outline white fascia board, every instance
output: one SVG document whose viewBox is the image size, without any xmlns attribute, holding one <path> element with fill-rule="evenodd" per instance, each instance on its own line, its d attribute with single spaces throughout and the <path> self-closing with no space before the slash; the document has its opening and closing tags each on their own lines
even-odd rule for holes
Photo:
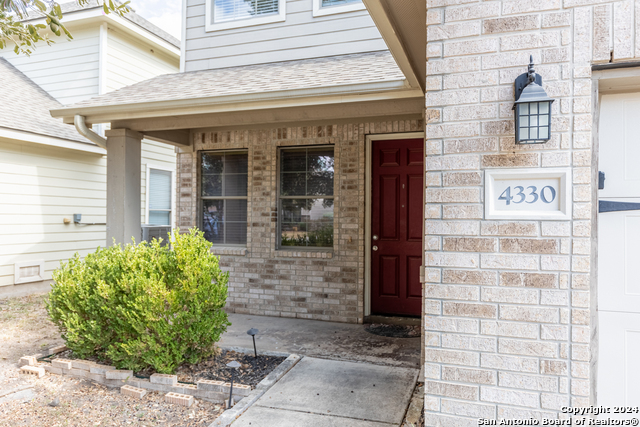
<svg viewBox="0 0 640 427">
<path fill-rule="evenodd" d="M 381 0 L 362 0 L 368 11 L 397 64 L 407 79 L 411 87 L 421 89 L 420 79 L 425 77 L 417 76 L 409 60 L 409 56 L 384 7 Z"/>
<path fill-rule="evenodd" d="M 381 82 L 314 88 L 244 94 L 198 98 L 102 106 L 84 107 L 69 107 L 51 110 L 51 115 L 72 124 L 74 115 L 82 115 L 86 117 L 87 122 L 94 124 L 126 119 L 162 117 L 168 115 L 174 116 L 256 110 L 261 109 L 296 107 L 331 104 L 401 99 L 425 97 L 420 88 L 408 88 L 405 79 L 395 81 Z"/>
<path fill-rule="evenodd" d="M 106 155 L 106 150 L 94 145 L 59 138 L 12 129 L 4 128 L 0 128 L 0 138 L 4 138 L 13 140 L 46 145 L 60 148 L 69 149 L 102 155 Z"/>
<path fill-rule="evenodd" d="M 171 56 L 180 57 L 180 48 L 176 47 L 158 36 L 132 22 L 113 13 L 105 14 L 101 7 L 72 12 L 65 14 L 62 21 L 65 24 L 73 23 L 84 24 L 85 20 L 87 24 L 95 22 L 99 25 L 104 22 L 111 24 L 136 38 L 144 40 Z M 45 19 L 37 19 L 29 21 L 34 24 L 45 23 Z"/>
</svg>

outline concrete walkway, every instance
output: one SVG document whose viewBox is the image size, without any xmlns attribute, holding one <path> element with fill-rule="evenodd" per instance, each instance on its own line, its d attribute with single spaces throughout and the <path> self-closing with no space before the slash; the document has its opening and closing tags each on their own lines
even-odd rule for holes
<svg viewBox="0 0 640 427">
<path fill-rule="evenodd" d="M 229 319 L 232 324 L 219 342 L 220 347 L 233 347 L 253 349 L 252 339 L 245 332 L 251 328 L 256 328 L 260 331 L 256 338 L 257 351 L 282 352 L 338 360 L 344 360 L 405 367 L 418 368 L 420 357 L 420 338 L 391 338 L 374 335 L 364 331 L 364 325 L 338 323 L 299 319 L 234 314 L 230 314 Z"/>
<path fill-rule="evenodd" d="M 220 342 L 220 347 L 252 349 L 252 339 L 245 332 L 252 327 L 260 330 L 256 338 L 258 352 L 272 352 L 295 353 L 305 357 L 234 422 L 231 427 L 385 427 L 398 426 L 402 421 L 410 401 L 417 378 L 420 353 L 420 338 L 399 339 L 376 336 L 365 331 L 363 325 L 357 325 L 306 320 L 232 314 L 228 316 L 232 324 Z"/>
<path fill-rule="evenodd" d="M 384 366 L 362 363 L 339 361 L 305 357 L 237 420 L 231 426 L 236 427 L 385 427 L 398 426 L 402 421 L 412 394 L 418 373 L 417 369 Z"/>
</svg>

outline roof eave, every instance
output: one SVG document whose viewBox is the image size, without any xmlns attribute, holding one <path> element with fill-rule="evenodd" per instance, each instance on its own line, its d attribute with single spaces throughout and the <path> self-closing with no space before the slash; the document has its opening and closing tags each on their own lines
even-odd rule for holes
<svg viewBox="0 0 640 427">
<path fill-rule="evenodd" d="M 423 98 L 422 89 L 410 88 L 405 79 L 389 81 L 316 88 L 312 88 L 198 98 L 100 106 L 80 107 L 67 107 L 51 110 L 51 115 L 56 118 L 62 118 L 65 123 L 72 123 L 75 115 L 85 116 L 88 123 L 107 123 L 113 121 L 168 116 L 183 116 L 256 110 L 274 108 L 285 108 L 342 103 L 414 98 Z"/>
<path fill-rule="evenodd" d="M 426 6 L 422 0 L 406 0 L 402 2 L 383 0 L 363 0 L 364 4 L 386 43 L 398 66 L 404 74 L 411 87 L 419 88 L 425 93 L 426 87 L 426 31 L 424 26 L 426 21 Z M 415 41 L 417 36 L 412 28 L 419 28 L 424 34 L 424 40 Z M 397 22 L 398 17 L 412 22 Z"/>
</svg>

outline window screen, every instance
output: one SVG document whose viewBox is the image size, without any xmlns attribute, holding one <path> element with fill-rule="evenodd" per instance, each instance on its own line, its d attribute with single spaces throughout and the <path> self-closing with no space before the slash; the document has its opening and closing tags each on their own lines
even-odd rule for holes
<svg viewBox="0 0 640 427">
<path fill-rule="evenodd" d="M 162 225 L 171 226 L 172 188 L 172 172 L 163 170 L 154 169 L 150 169 L 149 173 L 148 194 L 149 199 L 148 203 L 149 207 L 148 223 L 152 225 Z"/>
<path fill-rule="evenodd" d="M 233 21 L 251 18 L 257 16 L 261 16 L 275 14 L 279 14 L 279 0 L 212 0 L 214 3 L 214 11 L 213 22 L 217 23 Z"/>
<path fill-rule="evenodd" d="M 247 240 L 247 186 L 248 156 L 246 151 L 240 152 L 204 152 L 201 156 L 201 188 L 202 210 L 202 229 L 206 239 L 215 244 L 245 245 Z"/>
<path fill-rule="evenodd" d="M 333 206 L 334 198 L 333 194 L 334 180 L 334 153 L 332 147 L 282 149 L 280 154 L 280 182 L 279 195 L 280 213 L 279 217 L 280 247 L 333 247 L 333 221 L 334 213 Z"/>
<path fill-rule="evenodd" d="M 361 0 L 321 0 L 321 3 L 322 7 L 327 7 L 344 5 L 356 3 L 360 3 L 363 1 Z"/>
</svg>

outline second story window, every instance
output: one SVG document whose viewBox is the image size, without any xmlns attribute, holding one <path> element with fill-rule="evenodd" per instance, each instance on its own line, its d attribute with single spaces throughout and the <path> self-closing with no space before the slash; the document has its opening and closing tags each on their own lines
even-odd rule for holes
<svg viewBox="0 0 640 427">
<path fill-rule="evenodd" d="M 314 17 L 340 13 L 356 11 L 366 9 L 362 1 L 363 0 L 313 0 L 313 15 Z"/>
<path fill-rule="evenodd" d="M 285 20 L 285 6 L 286 0 L 208 0 L 206 13 L 207 17 L 206 31 L 212 31 L 221 30 L 277 22 Z"/>
</svg>

